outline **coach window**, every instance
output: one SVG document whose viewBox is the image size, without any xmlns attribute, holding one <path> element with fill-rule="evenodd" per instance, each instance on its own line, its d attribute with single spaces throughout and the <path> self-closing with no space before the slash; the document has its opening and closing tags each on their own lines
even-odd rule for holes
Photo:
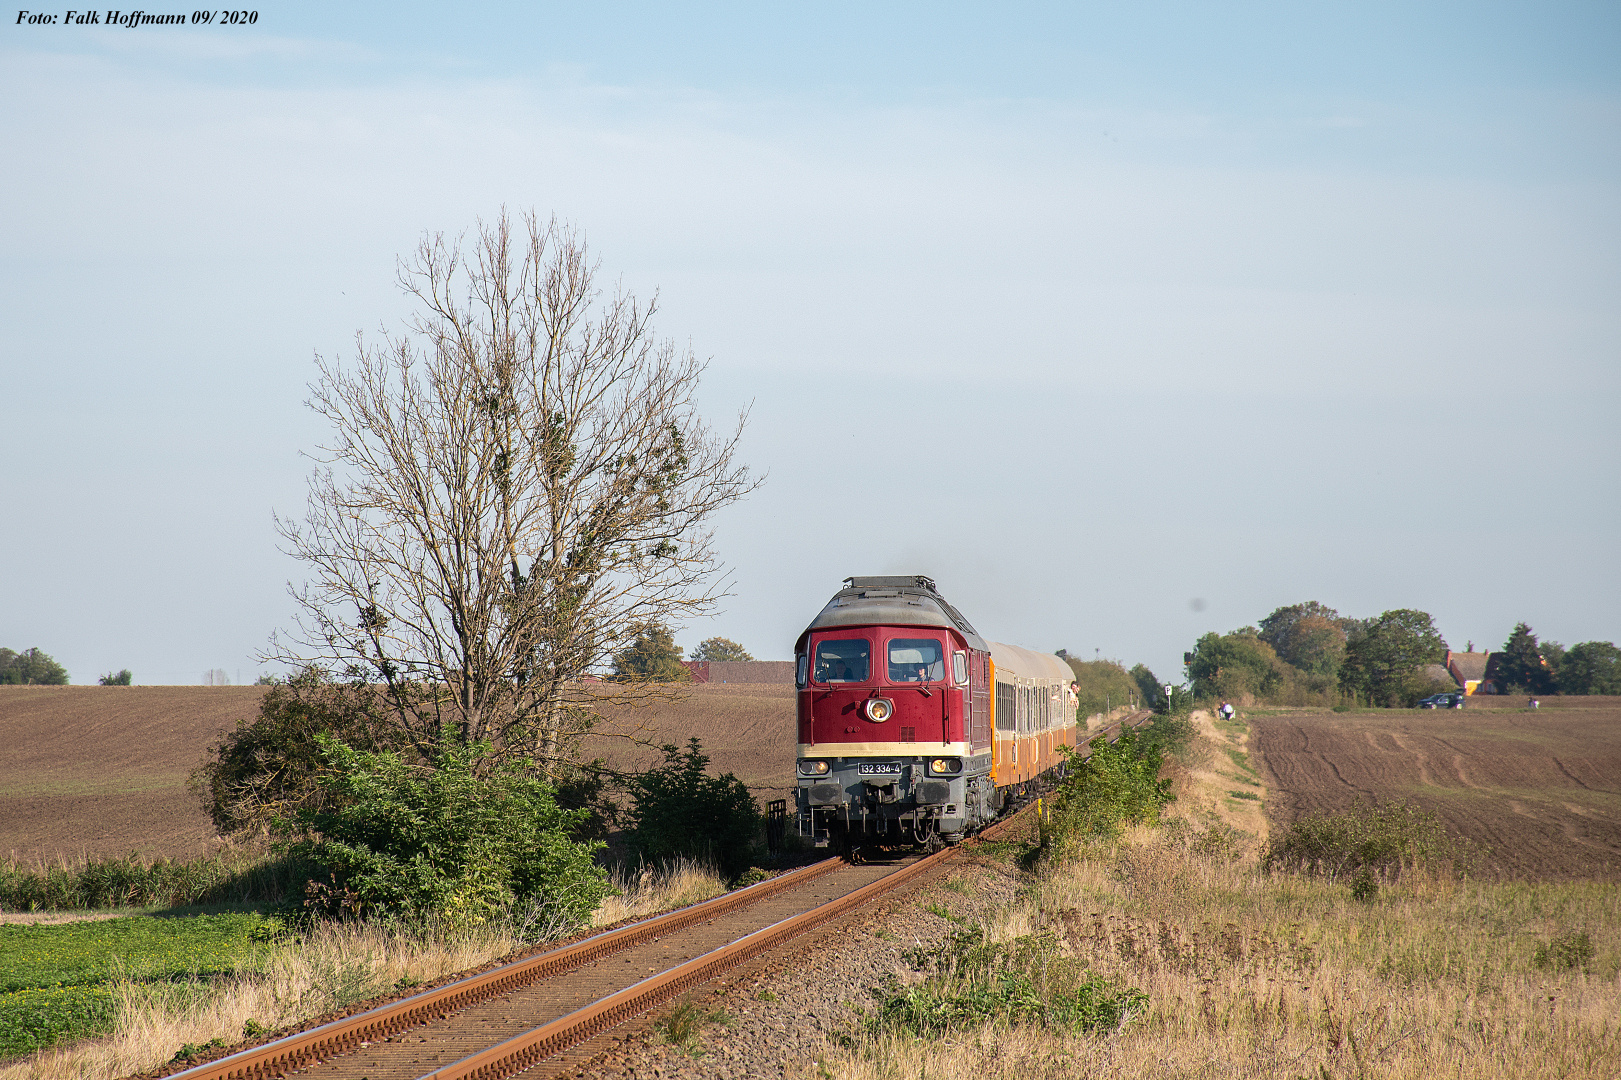
<svg viewBox="0 0 1621 1080">
<path fill-rule="evenodd" d="M 870 643 L 864 639 L 839 639 L 818 641 L 815 656 L 815 681 L 819 683 L 851 683 L 864 682 L 869 679 L 870 665 Z"/>
<path fill-rule="evenodd" d="M 938 681 L 944 678 L 943 650 L 940 642 L 934 639 L 893 639 L 888 644 L 888 677 L 890 682 L 915 682 Z"/>
<path fill-rule="evenodd" d="M 1009 731 L 1016 731 L 1016 689 L 1008 683 L 998 679 L 995 684 L 995 725 L 998 730 Z"/>
</svg>

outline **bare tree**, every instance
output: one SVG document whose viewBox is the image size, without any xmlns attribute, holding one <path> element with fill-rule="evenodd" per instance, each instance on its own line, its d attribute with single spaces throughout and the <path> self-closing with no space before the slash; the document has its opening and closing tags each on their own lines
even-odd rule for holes
<svg viewBox="0 0 1621 1080">
<path fill-rule="evenodd" d="M 574 230 L 527 215 L 515 225 L 504 212 L 470 239 L 428 235 L 400 270 L 399 285 L 421 305 L 402 333 L 373 346 L 357 336 L 357 356 L 349 368 L 319 356 L 308 405 L 330 421 L 335 436 L 317 455 L 303 522 L 277 517 L 286 552 L 307 564 L 308 582 L 290 591 L 299 605 L 295 631 L 274 637 L 265 658 L 301 666 L 311 663 L 379 687 L 379 700 L 429 757 L 445 729 L 459 742 L 489 740 L 500 752 L 556 761 L 593 721 L 604 699 L 636 690 L 588 679 L 648 621 L 679 622 L 711 612 L 725 590 L 707 519 L 758 485 L 734 456 L 746 414 L 728 434 L 714 435 L 695 411 L 694 396 L 705 364 L 654 334 L 655 306 L 618 290 L 604 298 L 584 241 Z"/>
</svg>

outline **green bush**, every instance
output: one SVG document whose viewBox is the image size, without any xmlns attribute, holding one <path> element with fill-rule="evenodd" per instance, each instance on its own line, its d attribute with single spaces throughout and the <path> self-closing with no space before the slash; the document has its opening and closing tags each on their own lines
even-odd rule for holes
<svg viewBox="0 0 1621 1080">
<path fill-rule="evenodd" d="M 475 767 L 490 750 L 486 743 L 457 746 L 448 736 L 432 765 L 408 763 L 395 753 L 358 751 L 326 735 L 316 736 L 325 768 L 317 777 L 327 797 L 324 809 L 302 809 L 282 830 L 297 833 L 286 849 L 297 857 L 325 868 L 327 880 L 311 879 L 307 906 L 329 914 L 433 916 L 454 927 L 477 924 L 522 907 L 540 908 L 554 924 L 569 927 L 581 924 L 610 891 L 605 871 L 592 862 L 601 842 L 577 842 L 571 835 L 588 813 L 559 807 L 551 787 L 515 761 L 482 776 Z"/>
<path fill-rule="evenodd" d="M 1450 834 L 1434 813 L 1403 801 L 1377 806 L 1355 803 L 1346 813 L 1306 815 L 1272 836 L 1262 866 L 1267 870 L 1285 870 L 1335 878 L 1356 876 L 1365 871 L 1392 880 L 1404 870 L 1426 865 L 1461 873 L 1472 869 L 1478 854 L 1469 842 Z"/>
<path fill-rule="evenodd" d="M 1191 702 L 1178 702 L 1180 707 L 1157 713 L 1140 731 L 1142 738 L 1148 742 L 1158 744 L 1167 752 L 1178 753 L 1186 748 L 1196 732 L 1191 719 Z"/>
<path fill-rule="evenodd" d="M 1259 698 L 1268 697 L 1278 692 L 1288 683 L 1291 669 L 1277 655 L 1272 646 L 1259 638 L 1254 628 L 1247 627 L 1226 635 L 1208 633 L 1199 638 L 1187 664 L 1187 670 L 1195 696 L 1201 698 L 1238 698 L 1246 694 Z"/>
<path fill-rule="evenodd" d="M 1139 663 L 1132 667 L 1128 673 L 1137 685 L 1143 707 L 1152 709 L 1157 712 L 1165 710 L 1169 705 L 1163 685 L 1157 676 L 1145 664 Z"/>
<path fill-rule="evenodd" d="M 204 764 L 191 776 L 190 785 L 222 834 L 265 833 L 275 817 L 291 818 L 299 809 L 322 809 L 327 791 L 316 779 L 323 763 L 317 737 L 325 733 L 358 750 L 407 752 L 404 734 L 385 719 L 375 689 L 364 684 L 339 682 L 312 667 L 287 680 L 269 683 L 256 716 L 242 720 L 209 749 Z"/>
<path fill-rule="evenodd" d="M 892 985 L 876 993 L 879 1008 L 868 1021 L 869 1030 L 904 1032 L 920 1038 L 931 1038 L 984 1025 L 1041 1027 L 1079 1032 L 1111 1031 L 1144 1010 L 1149 998 L 1136 988 L 1114 985 L 1073 958 L 1062 956 L 1051 933 L 1024 936 L 1002 944 L 986 944 L 980 927 L 959 931 L 943 955 L 937 958 L 914 952 L 911 957 L 937 969 L 923 982 L 904 987 Z"/>
<path fill-rule="evenodd" d="M 1584 931 L 1568 931 L 1549 942 L 1538 945 L 1533 956 L 1533 962 L 1538 968 L 1556 970 L 1580 969 L 1585 972 L 1589 970 L 1596 951 L 1589 935 Z"/>
<path fill-rule="evenodd" d="M 1161 808 L 1172 800 L 1169 780 L 1158 779 L 1166 756 L 1161 742 L 1128 730 L 1112 745 L 1100 736 L 1090 743 L 1091 755 L 1083 760 L 1069 748 L 1060 748 L 1067 755 L 1066 775 L 1058 783 L 1054 799 L 1054 810 L 1042 827 L 1042 847 L 1051 854 L 1065 853 L 1074 841 L 1087 836 L 1115 836 L 1124 824 L 1157 824 Z"/>
<path fill-rule="evenodd" d="M 633 855 L 646 862 L 660 862 L 683 856 L 714 862 L 723 874 L 731 878 L 746 870 L 763 821 L 757 803 L 744 784 L 730 773 L 710 778 L 705 771 L 710 759 L 702 753 L 700 740 L 693 736 L 684 752 L 669 744 L 663 746 L 664 765 L 627 779 L 626 786 L 632 800 L 627 843 Z"/>
</svg>

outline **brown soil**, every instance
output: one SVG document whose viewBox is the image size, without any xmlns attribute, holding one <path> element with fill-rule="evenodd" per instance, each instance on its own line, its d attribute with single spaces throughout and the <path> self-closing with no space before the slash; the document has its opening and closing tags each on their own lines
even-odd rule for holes
<svg viewBox="0 0 1621 1080">
<path fill-rule="evenodd" d="M 126 855 L 133 851 L 175 858 L 201 855 L 219 844 L 210 820 L 186 789 L 187 776 L 201 761 L 206 747 L 239 719 L 254 716 L 263 687 L 134 686 L 130 687 L 7 687 L 0 687 L 0 854 L 28 864 Z"/>
<path fill-rule="evenodd" d="M 581 751 L 586 758 L 602 758 L 616 768 L 631 770 L 654 766 L 664 759 L 658 747 L 668 743 L 684 750 L 690 737 L 696 736 L 711 759 L 710 773 L 731 773 L 746 783 L 761 801 L 785 797 L 793 790 L 796 742 L 794 687 L 790 684 L 701 684 L 679 691 L 679 700 L 659 702 L 637 709 L 621 709 L 610 715 L 602 729 L 607 734 L 588 737 Z"/>
<path fill-rule="evenodd" d="M 28 864 L 123 856 L 132 852 L 180 859 L 205 854 L 221 844 L 208 817 L 186 789 L 187 776 L 200 764 L 209 745 L 239 720 L 254 717 L 263 688 L 178 686 L 134 687 L 7 687 L 0 687 L 0 856 Z M 763 801 L 784 797 L 792 790 L 794 761 L 793 686 L 785 685 L 708 684 L 681 690 L 679 700 L 619 711 L 584 748 L 588 757 L 601 757 L 620 768 L 641 768 L 663 759 L 657 747 L 668 742 L 682 747 L 696 734 L 712 759 L 711 772 L 733 772 Z"/>
<path fill-rule="evenodd" d="M 1383 803 L 1403 798 L 1433 811 L 1458 833 L 1487 846 L 1486 870 L 1518 878 L 1621 880 L 1621 699 L 1548 698 L 1535 714 L 1525 708 L 1524 699 L 1471 699 L 1465 710 L 1311 713 L 1250 717 L 1255 755 L 1267 787 L 1267 807 L 1274 829 L 1310 812 L 1341 812 L 1357 801 Z"/>
</svg>

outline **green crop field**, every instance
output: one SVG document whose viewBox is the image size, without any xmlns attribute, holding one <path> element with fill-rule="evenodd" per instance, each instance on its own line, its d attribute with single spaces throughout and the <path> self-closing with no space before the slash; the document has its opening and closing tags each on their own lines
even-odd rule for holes
<svg viewBox="0 0 1621 1080">
<path fill-rule="evenodd" d="M 121 982 L 146 983 L 213 979 L 258 968 L 268 954 L 278 922 L 260 915 L 238 913 L 181 917 L 138 916 L 56 925 L 0 925 L 0 1057 L 26 1053 L 68 1040 L 111 1031 L 115 1018 L 114 986 Z"/>
</svg>

